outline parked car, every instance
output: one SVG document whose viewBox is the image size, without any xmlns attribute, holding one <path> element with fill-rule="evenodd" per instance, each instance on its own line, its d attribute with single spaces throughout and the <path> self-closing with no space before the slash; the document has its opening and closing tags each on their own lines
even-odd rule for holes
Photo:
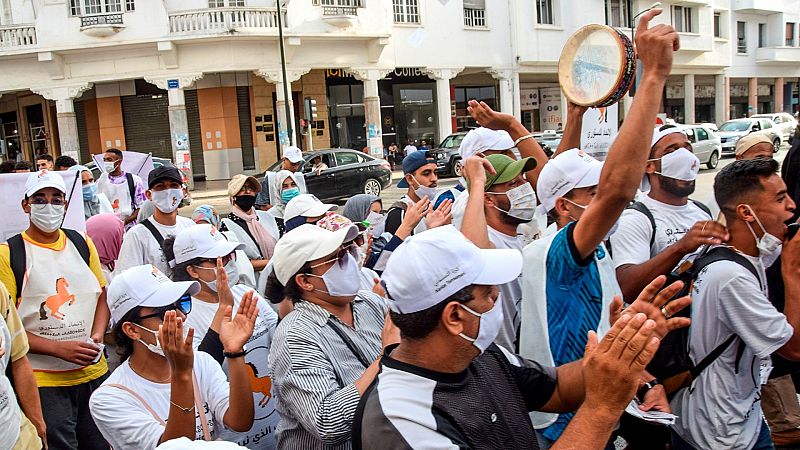
<svg viewBox="0 0 800 450">
<path fill-rule="evenodd" d="M 721 142 L 721 138 L 714 133 L 714 132 L 704 125 L 680 125 L 680 128 L 687 134 L 692 146 L 692 152 L 700 159 L 701 163 L 706 165 L 709 169 L 713 169 L 717 167 L 722 150 Z"/>
<path fill-rule="evenodd" d="M 782 142 L 790 142 L 791 138 L 793 135 L 798 124 L 798 121 L 790 114 L 783 112 L 778 113 L 766 114 L 758 114 L 751 117 L 756 118 L 767 118 L 773 121 L 782 132 L 781 135 Z"/>
<path fill-rule="evenodd" d="M 548 130 L 541 133 L 534 133 L 534 138 L 540 145 L 548 156 L 552 156 L 552 155 L 559 146 L 563 136 L 563 132 L 559 131 Z"/>
<path fill-rule="evenodd" d="M 740 138 L 751 133 L 759 133 L 764 134 L 773 142 L 774 152 L 778 152 L 781 144 L 781 132 L 769 118 L 742 118 L 728 121 L 721 125 L 717 133 L 721 139 L 722 149 L 723 155 L 734 153 L 736 144 Z"/>
<path fill-rule="evenodd" d="M 428 152 L 430 156 L 436 161 L 437 169 L 436 168 L 437 175 L 444 176 L 451 176 L 460 177 L 462 167 L 458 163 L 461 159 L 459 152 L 459 148 L 467 132 L 458 132 L 448 136 L 436 147 Z"/>
<path fill-rule="evenodd" d="M 377 195 L 391 184 L 391 165 L 386 161 L 355 150 L 339 148 L 335 149 L 326 149 L 303 153 L 304 161 L 298 170 L 304 174 L 306 186 L 309 193 L 313 194 L 323 201 L 328 201 L 343 198 L 362 193 Z M 320 156 L 322 161 L 328 168 L 318 173 L 312 170 L 312 160 Z M 276 162 L 267 171 L 279 171 L 280 162 Z"/>
</svg>

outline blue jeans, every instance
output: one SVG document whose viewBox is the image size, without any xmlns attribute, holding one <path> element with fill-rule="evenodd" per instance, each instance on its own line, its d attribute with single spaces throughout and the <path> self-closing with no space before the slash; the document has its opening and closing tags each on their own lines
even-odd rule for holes
<svg viewBox="0 0 800 450">
<path fill-rule="evenodd" d="M 535 434 L 538 441 L 539 447 L 540 450 L 548 450 L 556 443 L 546 438 L 539 430 L 535 430 Z M 614 442 L 609 442 L 607 445 L 605 450 L 615 450 Z"/>
<path fill-rule="evenodd" d="M 757 440 L 752 450 L 775 450 L 775 448 L 771 436 L 770 431 L 765 421 L 762 421 L 762 426 Z M 673 450 L 694 450 L 694 448 L 674 432 L 672 434 L 672 446 Z"/>
</svg>

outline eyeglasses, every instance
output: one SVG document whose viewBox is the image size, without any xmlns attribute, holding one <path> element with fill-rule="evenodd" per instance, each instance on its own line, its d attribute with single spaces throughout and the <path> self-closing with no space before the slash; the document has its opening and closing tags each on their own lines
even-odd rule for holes
<svg viewBox="0 0 800 450">
<path fill-rule="evenodd" d="M 353 242 L 342 245 L 338 251 L 335 257 L 329 260 L 309 266 L 312 269 L 336 262 L 340 261 L 348 252 L 352 252 L 356 248 L 357 248 Z"/>
<path fill-rule="evenodd" d="M 56 206 L 62 206 L 65 204 L 65 200 L 62 198 L 53 198 L 48 201 L 45 197 L 35 197 L 30 199 L 30 204 L 37 205 L 45 205 L 50 204 Z"/>
<path fill-rule="evenodd" d="M 228 264 L 229 262 L 234 261 L 236 260 L 236 256 L 235 252 L 233 252 L 229 254 L 221 257 L 223 266 Z M 205 263 L 210 263 L 214 265 L 216 267 L 217 260 L 209 258 L 210 259 L 205 259 L 201 261 Z"/>
<path fill-rule="evenodd" d="M 139 317 L 139 320 L 144 320 L 148 318 L 159 317 L 163 322 L 166 312 L 176 310 L 186 315 L 190 313 L 192 308 L 192 299 L 190 294 L 185 293 L 181 298 L 172 304 L 156 308 L 156 312 Z"/>
</svg>

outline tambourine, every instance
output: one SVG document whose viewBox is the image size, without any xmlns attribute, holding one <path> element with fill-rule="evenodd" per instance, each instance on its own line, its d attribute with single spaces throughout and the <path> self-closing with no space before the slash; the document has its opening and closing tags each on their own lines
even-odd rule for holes
<svg viewBox="0 0 800 450">
<path fill-rule="evenodd" d="M 606 107 L 616 103 L 627 93 L 633 81 L 636 71 L 636 63 L 634 47 L 630 38 L 617 29 L 605 25 L 593 24 L 582 27 L 567 40 L 560 56 L 558 67 L 559 82 L 565 95 L 572 103 L 583 106 Z"/>
</svg>

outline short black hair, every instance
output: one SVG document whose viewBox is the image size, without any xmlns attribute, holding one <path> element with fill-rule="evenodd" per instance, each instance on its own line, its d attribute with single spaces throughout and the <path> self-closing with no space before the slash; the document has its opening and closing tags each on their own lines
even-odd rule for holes
<svg viewBox="0 0 800 450">
<path fill-rule="evenodd" d="M 762 180 L 778 173 L 779 165 L 776 160 L 769 158 L 759 158 L 751 160 L 741 160 L 735 161 L 725 167 L 714 177 L 714 193 L 716 202 L 723 211 L 732 212 L 736 206 L 757 190 L 763 190 Z"/>
<path fill-rule="evenodd" d="M 291 276 L 285 286 L 277 279 L 274 270 L 269 273 L 265 289 L 265 296 L 271 303 L 276 304 L 281 303 L 285 298 L 289 298 L 294 303 L 298 302 L 302 296 L 302 290 L 296 282 L 295 278 L 297 274 L 308 273 L 311 271 L 310 263 L 306 262 L 297 273 Z"/>
<path fill-rule="evenodd" d="M 67 155 L 61 155 L 55 159 L 55 167 L 61 167 L 68 168 L 77 165 L 76 160 L 71 157 Z"/>
<path fill-rule="evenodd" d="M 5 161 L 1 163 L 0 164 L 0 174 L 5 173 L 13 173 L 16 165 L 16 161 Z"/>
<path fill-rule="evenodd" d="M 123 159 L 123 154 L 121 150 L 114 148 L 110 148 L 105 150 L 105 153 L 111 153 L 115 155 L 121 159 Z"/>
<path fill-rule="evenodd" d="M 461 289 L 449 297 L 437 304 L 424 310 L 412 313 L 404 314 L 399 313 L 390 310 L 390 316 L 393 323 L 397 326 L 400 331 L 402 339 L 415 340 L 423 339 L 434 331 L 441 319 L 441 316 L 447 304 L 454 301 L 464 304 L 474 299 L 473 291 L 474 285 L 470 285 Z M 391 294 L 387 291 L 387 297 L 391 298 Z"/>
<path fill-rule="evenodd" d="M 23 170 L 32 171 L 33 165 L 29 162 L 24 160 L 22 161 L 16 162 L 14 169 L 15 171 L 19 170 Z"/>
<path fill-rule="evenodd" d="M 53 162 L 53 157 L 49 154 L 39 154 L 35 156 L 35 161 L 41 160 L 45 160 L 49 162 Z"/>
</svg>

